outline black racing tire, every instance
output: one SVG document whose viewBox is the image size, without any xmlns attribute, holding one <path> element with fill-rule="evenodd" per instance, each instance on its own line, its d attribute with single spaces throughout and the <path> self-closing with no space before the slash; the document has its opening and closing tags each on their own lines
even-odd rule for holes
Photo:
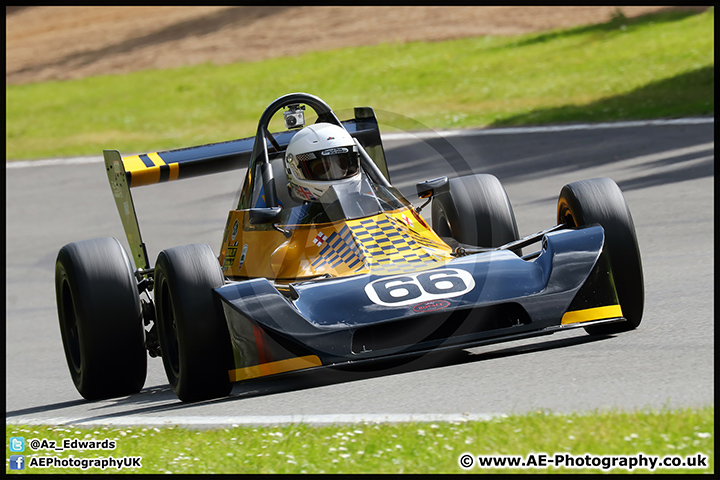
<svg viewBox="0 0 720 480">
<path fill-rule="evenodd" d="M 435 196 L 432 201 L 432 228 L 440 237 L 451 237 L 460 243 L 482 247 L 498 247 L 518 239 L 518 230 L 513 210 L 506 192 L 501 183 L 495 176 L 488 174 L 475 174 L 449 179 L 449 191 Z"/>
<path fill-rule="evenodd" d="M 573 183 L 563 186 L 558 201 L 557 221 L 572 227 L 599 224 L 603 227 L 605 234 L 605 246 L 607 250 L 619 301 L 626 322 L 589 326 L 584 329 L 591 335 L 615 334 L 635 329 L 640 325 L 644 307 L 644 282 L 641 258 L 633 220 L 621 189 L 611 178 L 597 178 Z"/>
<path fill-rule="evenodd" d="M 212 290 L 223 285 L 224 279 L 220 265 L 211 248 L 204 244 L 193 244 L 166 249 L 159 253 L 155 268 L 155 304 L 160 346 L 166 375 L 173 390 L 182 402 L 192 402 L 227 396 L 232 388 L 228 372 L 233 366 L 233 359 L 231 341 L 220 303 Z"/>
<path fill-rule="evenodd" d="M 73 381 L 79 393 L 87 400 L 96 400 L 125 396 L 139 392 L 144 384 L 147 372 L 147 355 L 144 343 L 144 335 L 138 290 L 130 260 L 125 250 L 116 238 L 98 238 L 67 244 L 60 249 L 56 261 L 55 276 L 56 298 L 61 335 L 67 362 Z"/>
</svg>

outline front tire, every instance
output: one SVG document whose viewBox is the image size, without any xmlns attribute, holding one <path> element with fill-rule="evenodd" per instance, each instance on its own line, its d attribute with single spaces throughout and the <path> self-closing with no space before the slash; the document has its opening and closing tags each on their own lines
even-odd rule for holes
<svg viewBox="0 0 720 480">
<path fill-rule="evenodd" d="M 557 222 L 576 227 L 599 223 L 605 231 L 605 248 L 608 253 L 619 302 L 626 322 L 585 327 L 590 335 L 613 334 L 636 329 L 641 322 L 644 306 L 644 284 L 642 264 L 633 221 L 622 192 L 616 183 L 608 178 L 598 178 L 571 183 L 564 186 L 558 200 Z"/>
<path fill-rule="evenodd" d="M 499 180 L 491 174 L 475 174 L 449 179 L 449 192 L 434 196 L 432 203 L 432 227 L 440 237 L 451 237 L 460 243 L 482 247 L 498 247 L 518 239 L 518 231 L 513 210 L 506 192 Z"/>
<path fill-rule="evenodd" d="M 57 257 L 55 273 L 56 298 L 61 334 L 67 362 L 74 383 L 78 391 L 85 399 L 94 400 L 125 396 L 139 392 L 144 384 L 147 371 L 147 359 L 138 291 L 130 260 L 125 250 L 116 238 L 99 238 L 71 243 L 61 248 Z"/>
<path fill-rule="evenodd" d="M 155 307 L 162 358 L 168 380 L 173 390 L 182 402 L 191 402 L 226 396 L 230 393 L 232 386 L 227 372 L 233 365 L 231 342 L 219 301 L 214 296 L 213 289 L 223 285 L 224 277 L 217 259 L 208 245 L 195 244 L 170 248 L 159 253 L 155 269 Z"/>
</svg>

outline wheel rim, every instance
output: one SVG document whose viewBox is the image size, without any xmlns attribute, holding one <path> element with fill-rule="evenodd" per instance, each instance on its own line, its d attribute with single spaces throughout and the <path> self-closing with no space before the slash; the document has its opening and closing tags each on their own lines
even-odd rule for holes
<svg viewBox="0 0 720 480">
<path fill-rule="evenodd" d="M 442 216 L 438 221 L 438 225 L 436 229 L 437 234 L 442 237 L 452 237 L 452 230 L 446 217 Z"/>
<path fill-rule="evenodd" d="M 68 349 L 67 350 L 68 358 L 75 373 L 79 375 L 82 369 L 82 360 L 77 322 L 77 318 L 72 295 L 68 282 L 64 280 L 62 288 L 62 321 Z"/>
<path fill-rule="evenodd" d="M 561 201 L 558 207 L 559 212 L 558 213 L 558 219 L 559 223 L 563 223 L 569 227 L 577 227 L 577 223 L 570 210 L 569 206 L 563 201 Z"/>
</svg>

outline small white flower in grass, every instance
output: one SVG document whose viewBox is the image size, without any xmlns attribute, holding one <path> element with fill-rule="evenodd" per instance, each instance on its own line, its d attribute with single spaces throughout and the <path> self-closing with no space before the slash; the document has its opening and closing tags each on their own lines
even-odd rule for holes
<svg viewBox="0 0 720 480">
<path fill-rule="evenodd" d="M 569 435 L 568 437 L 570 440 L 574 440 L 577 438 L 573 435 Z"/>
<path fill-rule="evenodd" d="M 425 436 L 425 431 L 421 429 L 420 428 L 417 432 L 417 434 L 421 436 Z"/>
<path fill-rule="evenodd" d="M 348 453 L 344 453 L 346 454 L 340 454 L 338 455 L 342 458 L 349 458 L 351 455 Z"/>
<path fill-rule="evenodd" d="M 333 447 L 330 447 L 329 450 L 329 452 L 333 452 L 337 451 L 337 448 Z"/>
<path fill-rule="evenodd" d="M 347 451 L 349 450 L 345 447 L 339 447 L 338 450 L 341 451 Z"/>
<path fill-rule="evenodd" d="M 397 449 L 401 449 L 403 448 L 402 445 L 398 444 L 396 444 L 395 447 Z"/>
<path fill-rule="evenodd" d="M 430 428 L 436 429 L 440 427 L 436 424 L 432 424 L 431 423 Z"/>
<path fill-rule="evenodd" d="M 226 456 L 231 457 L 235 456 L 234 455 L 234 454 L 235 453 L 230 452 L 226 453 Z"/>
<path fill-rule="evenodd" d="M 361 430 L 354 430 L 354 433 L 357 434 L 362 434 L 365 433 Z"/>
<path fill-rule="evenodd" d="M 704 432 L 699 432 L 695 435 L 700 438 L 710 438 L 712 435 L 710 433 Z"/>
</svg>

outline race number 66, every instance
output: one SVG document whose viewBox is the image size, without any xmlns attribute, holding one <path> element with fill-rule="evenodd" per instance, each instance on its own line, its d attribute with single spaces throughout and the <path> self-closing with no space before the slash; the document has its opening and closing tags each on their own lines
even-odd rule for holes
<svg viewBox="0 0 720 480">
<path fill-rule="evenodd" d="M 462 295 L 472 290 L 475 285 L 472 275 L 464 270 L 444 269 L 420 273 L 385 277 L 365 285 L 365 291 L 371 301 L 376 304 L 386 306 L 403 306 L 427 301 L 451 298 Z"/>
</svg>

